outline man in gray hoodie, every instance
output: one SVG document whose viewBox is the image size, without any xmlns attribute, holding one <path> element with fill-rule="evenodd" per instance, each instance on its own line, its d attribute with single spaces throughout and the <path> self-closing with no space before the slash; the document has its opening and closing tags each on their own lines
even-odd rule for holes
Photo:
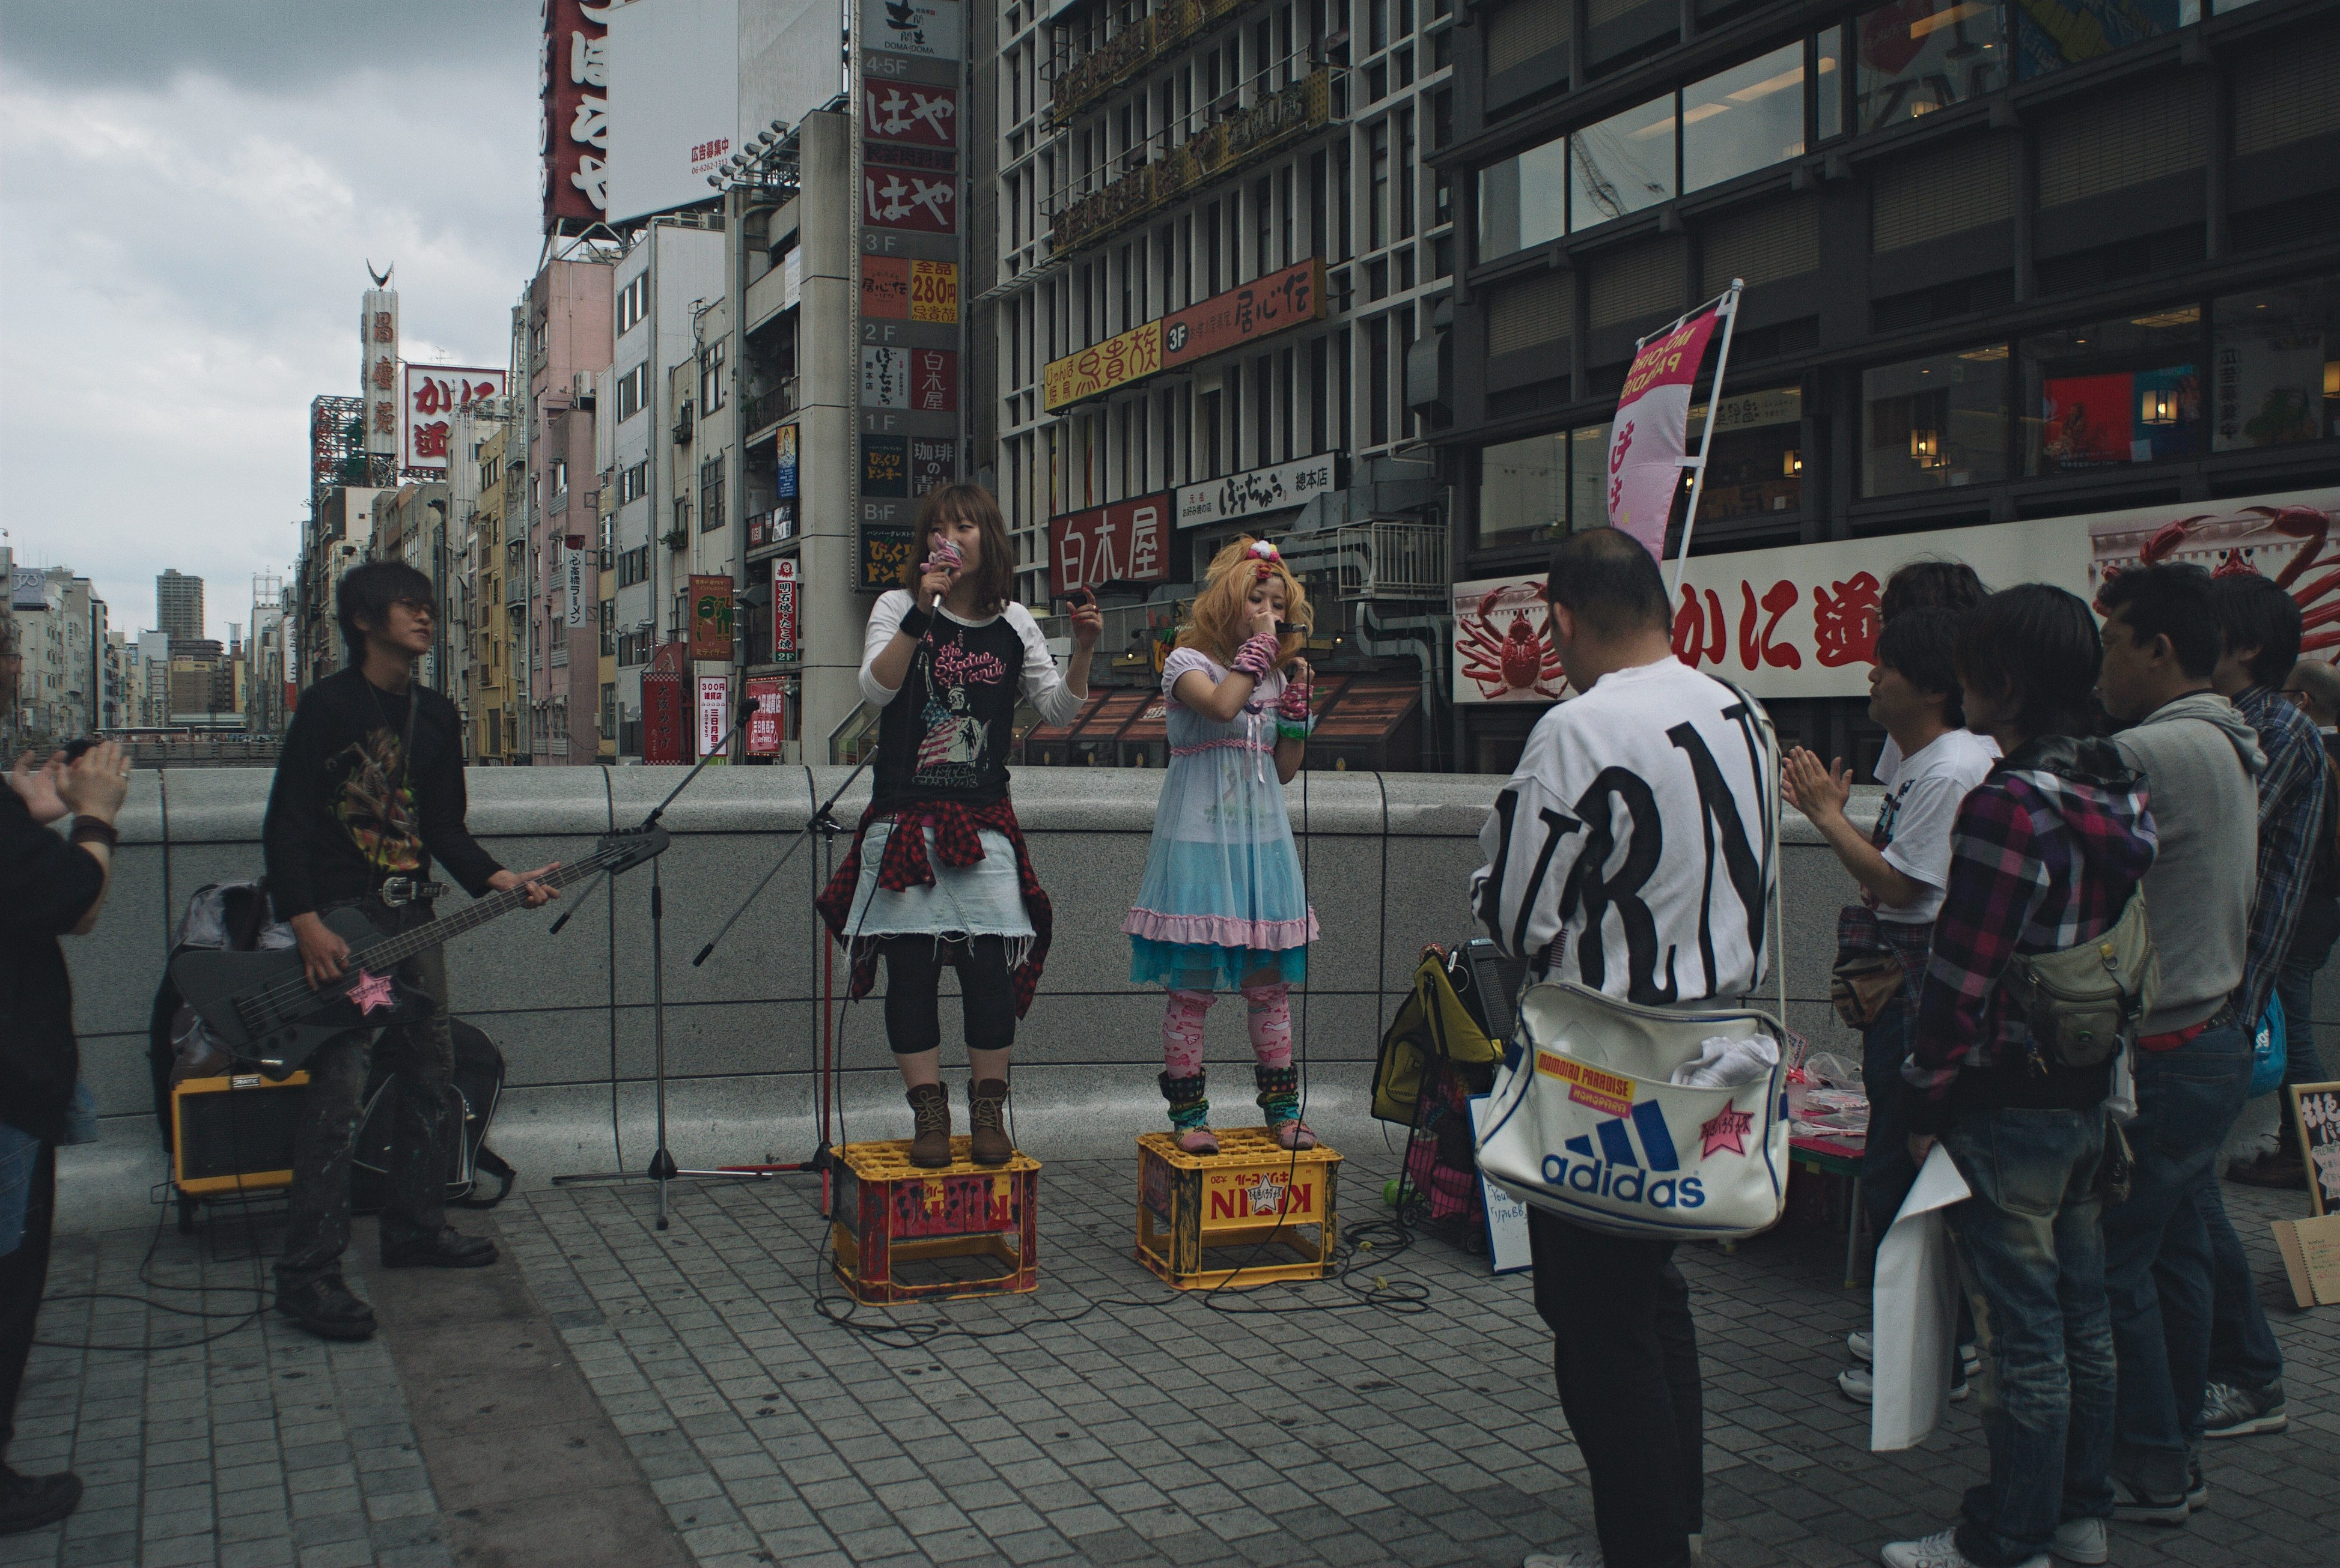
<svg viewBox="0 0 2340 1568">
<path fill-rule="evenodd" d="M 2139 1114 L 2125 1129 L 2136 1161 L 2129 1198 L 2105 1215 L 2106 1265 L 2119 1381 L 2114 1464 L 2117 1517 L 2177 1525 L 2208 1496 L 2186 1435 L 2197 1427 L 2206 1385 L 2213 1301 L 2210 1241 L 2196 1198 L 2245 1100 L 2252 1064 L 2248 1028 L 2229 1000 L 2244 980 L 2246 938 L 2256 885 L 2257 773 L 2265 764 L 2255 730 L 2212 683 L 2222 645 L 2208 573 L 2195 566 L 2165 565 L 2126 570 L 2107 583 L 2097 606 L 2106 616 L 2100 694 L 2109 714 L 2131 726 L 2115 736 L 2117 749 L 2145 777 L 2161 849 L 2143 884 L 2160 955 L 2160 988 L 2153 1012 L 2143 1021 L 2134 1059 Z"/>
</svg>

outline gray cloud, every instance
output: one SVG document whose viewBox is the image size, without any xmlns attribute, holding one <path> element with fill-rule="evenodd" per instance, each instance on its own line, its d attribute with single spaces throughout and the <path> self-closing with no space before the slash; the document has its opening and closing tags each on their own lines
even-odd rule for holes
<svg viewBox="0 0 2340 1568">
<path fill-rule="evenodd" d="M 70 565 L 92 577 L 121 628 L 153 624 L 153 576 L 168 566 L 204 576 L 213 632 L 247 617 L 251 574 L 288 568 L 307 494 L 307 405 L 313 395 L 357 390 L 356 322 L 365 261 L 396 263 L 408 356 L 496 366 L 506 360 L 510 309 L 538 256 L 536 7 L 521 0 L 483 4 L 267 5 L 204 0 L 132 6 L 103 3 L 0 7 L 0 518 L 22 560 Z"/>
</svg>

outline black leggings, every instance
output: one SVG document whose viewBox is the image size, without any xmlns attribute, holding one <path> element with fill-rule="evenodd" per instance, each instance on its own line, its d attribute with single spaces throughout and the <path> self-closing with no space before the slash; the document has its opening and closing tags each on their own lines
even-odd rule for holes
<svg viewBox="0 0 2340 1568">
<path fill-rule="evenodd" d="M 1006 939 L 997 936 L 945 939 L 922 934 L 887 938 L 880 945 L 887 973 L 884 1014 L 891 1050 L 900 1055 L 938 1050 L 941 1040 L 938 999 L 941 969 L 947 964 L 957 970 L 962 998 L 965 1040 L 969 1050 L 1006 1050 L 1013 1044 L 1016 1020 L 1016 1000 L 1007 963 Z"/>
</svg>

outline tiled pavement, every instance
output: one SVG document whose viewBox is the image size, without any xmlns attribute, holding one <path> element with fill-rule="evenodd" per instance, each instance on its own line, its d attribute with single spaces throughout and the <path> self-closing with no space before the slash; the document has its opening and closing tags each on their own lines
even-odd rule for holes
<svg viewBox="0 0 2340 1568">
<path fill-rule="evenodd" d="M 1176 1298 L 1128 1258 L 1134 1162 L 1065 1162 L 1042 1174 L 1042 1291 L 1005 1301 L 858 1311 L 859 1325 L 946 1324 L 965 1335 L 868 1339 L 823 1318 L 817 1190 L 807 1178 L 676 1190 L 672 1229 L 656 1232 L 644 1188 L 523 1193 L 495 1216 L 530 1286 L 693 1554 L 709 1564 L 1512 1563 L 1536 1546 L 1590 1544 L 1590 1497 L 1550 1386 L 1547 1338 L 1529 1305 L 1527 1286 L 1434 1240 L 1363 1252 L 1343 1284 Z M 94 1482 L 92 1504 L 69 1529 L 0 1543 L 0 1563 L 382 1562 L 443 1561 L 441 1538 L 387 1356 L 376 1346 L 333 1349 L 249 1327 L 202 1349 L 142 1358 L 39 1352 L 24 1459 L 35 1469 L 68 1458 Z M 1738 1249 L 1686 1248 L 1708 1375 L 1708 1554 L 1717 1568 L 1869 1563 L 1881 1540 L 1937 1528 L 1984 1466 L 1970 1406 L 1919 1451 L 1869 1455 L 1865 1415 L 1834 1392 L 1843 1333 L 1865 1317 L 1865 1293 L 1839 1288 L 1841 1238 L 1790 1229 Z M 2213 1508 L 2178 1533 L 2117 1526 L 2115 1564 L 2331 1568 L 2340 1557 L 2340 1315 L 2274 1304 L 2269 1308 L 2290 1364 L 2291 1431 L 2212 1447 Z M 126 1279 L 146 1238 L 77 1243 L 61 1258 L 56 1291 Z M 1372 1197 L 1395 1163 L 1377 1147 L 1353 1150 L 1343 1185 L 1351 1225 L 1382 1216 Z M 2231 1186 L 2226 1196 L 2266 1282 L 2278 1276 L 2264 1219 L 2292 1206 Z M 174 1339 L 182 1331 L 118 1302 L 95 1309 L 100 1330 Z M 43 1321 L 49 1339 L 84 1333 L 68 1304 Z M 164 1238 L 164 1278 L 186 1267 L 187 1244 Z"/>
</svg>

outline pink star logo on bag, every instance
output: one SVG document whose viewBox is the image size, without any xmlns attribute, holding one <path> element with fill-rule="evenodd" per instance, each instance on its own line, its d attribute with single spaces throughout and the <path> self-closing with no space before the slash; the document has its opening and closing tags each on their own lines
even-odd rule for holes
<svg viewBox="0 0 2340 1568">
<path fill-rule="evenodd" d="M 347 999 L 358 1006 L 362 1015 L 369 1015 L 378 1009 L 392 1009 L 395 1005 L 392 980 L 388 975 L 377 976 L 361 968 L 346 993 Z"/>
<path fill-rule="evenodd" d="M 1701 1125 L 1700 1133 L 1702 1142 L 1701 1159 L 1719 1151 L 1745 1155 L 1744 1137 L 1751 1129 L 1751 1114 L 1726 1108 L 1715 1117 Z"/>
</svg>

